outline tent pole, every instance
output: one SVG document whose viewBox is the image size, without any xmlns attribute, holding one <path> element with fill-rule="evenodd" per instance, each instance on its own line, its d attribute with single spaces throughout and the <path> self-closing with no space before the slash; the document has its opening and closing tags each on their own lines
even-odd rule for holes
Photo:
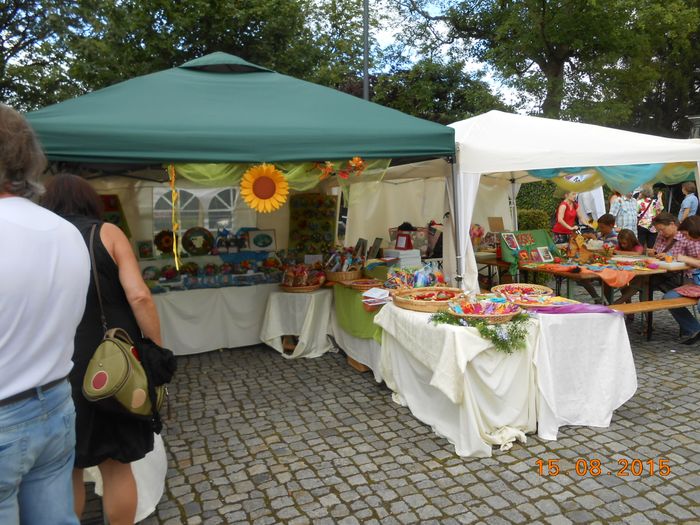
<svg viewBox="0 0 700 525">
<path fill-rule="evenodd" d="M 516 203 L 515 179 L 511 173 L 510 183 L 511 181 L 511 196 L 510 209 L 512 222 L 513 226 L 513 230 L 518 230 L 517 204 Z"/>
<path fill-rule="evenodd" d="M 463 267 L 462 245 L 464 241 L 462 237 L 463 233 L 460 226 L 461 211 L 459 208 L 459 196 L 462 190 L 458 175 L 455 158 L 450 157 L 452 181 L 453 194 L 452 198 L 453 208 L 452 220 L 456 253 L 456 268 L 455 283 L 457 288 L 462 288 L 463 274 L 462 275 Z"/>
</svg>

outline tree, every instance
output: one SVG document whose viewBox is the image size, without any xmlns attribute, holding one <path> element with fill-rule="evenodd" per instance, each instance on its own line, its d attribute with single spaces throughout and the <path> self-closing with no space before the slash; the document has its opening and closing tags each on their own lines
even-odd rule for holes
<svg viewBox="0 0 700 525">
<path fill-rule="evenodd" d="M 658 64 L 654 60 L 654 41 L 659 33 L 673 36 L 674 41 L 688 40 L 693 20 L 697 28 L 697 9 L 689 6 L 682 0 L 612 0 L 600 1 L 578 0 L 474 0 L 458 1 L 399 0 L 400 12 L 413 22 L 408 38 L 415 42 L 419 37 L 425 51 L 443 45 L 451 46 L 450 53 L 462 51 L 462 56 L 486 63 L 509 85 L 539 103 L 539 112 L 547 116 L 607 124 L 617 124 L 630 120 L 633 106 L 640 101 L 660 75 Z M 661 9 L 665 16 L 658 16 Z"/>
<path fill-rule="evenodd" d="M 507 109 L 491 92 L 487 84 L 465 73 L 463 63 L 455 61 L 445 63 L 431 59 L 423 59 L 411 67 L 396 70 L 379 76 L 374 89 L 373 101 L 418 117 L 445 124 L 461 120 L 492 109 Z"/>
<path fill-rule="evenodd" d="M 104 2 L 100 0 L 82 0 L 78 11 L 84 27 L 72 34 L 67 44 L 73 56 L 70 65 L 70 74 L 81 81 L 87 89 L 95 89 L 136 76 L 176 66 L 186 61 L 216 51 L 221 51 L 237 55 L 251 62 L 292 75 L 302 74 L 313 68 L 313 34 L 305 22 L 312 13 L 309 0 L 191 0 L 187 2 L 173 2 L 166 0 L 126 0 L 119 2 Z"/>
<path fill-rule="evenodd" d="M 64 68 L 62 59 L 64 52 L 60 39 L 72 22 L 72 2 L 60 0 L 31 1 L 27 0 L 6 0 L 0 6 L 0 79 L 0 101 L 21 110 L 29 109 L 60 100 L 76 92 L 77 88 L 68 77 Z"/>
<path fill-rule="evenodd" d="M 656 32 L 656 38 L 653 43 L 654 49 L 654 61 L 659 73 L 650 90 L 636 107 L 629 123 L 630 128 L 653 134 L 684 138 L 688 137 L 691 126 L 687 116 L 700 114 L 700 21 L 697 16 L 669 15 L 669 10 L 674 8 L 676 4 L 669 4 L 662 9 L 648 10 L 648 25 L 653 28 L 659 19 L 670 16 L 687 26 L 681 28 L 681 33 L 691 30 L 687 39 L 678 39 L 675 32 Z M 686 7 L 700 7 L 698 0 L 689 0 Z"/>
</svg>

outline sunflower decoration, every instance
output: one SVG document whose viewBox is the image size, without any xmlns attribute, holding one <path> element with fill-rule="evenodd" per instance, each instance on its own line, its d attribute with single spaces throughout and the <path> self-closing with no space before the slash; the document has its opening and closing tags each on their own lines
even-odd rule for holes
<svg viewBox="0 0 700 525">
<path fill-rule="evenodd" d="M 240 186 L 242 195 L 246 203 L 253 209 L 261 213 L 268 213 L 276 210 L 282 206 L 286 201 L 289 193 L 289 187 L 287 182 L 283 175 L 274 165 L 264 163 L 250 168 L 243 175 Z"/>
</svg>

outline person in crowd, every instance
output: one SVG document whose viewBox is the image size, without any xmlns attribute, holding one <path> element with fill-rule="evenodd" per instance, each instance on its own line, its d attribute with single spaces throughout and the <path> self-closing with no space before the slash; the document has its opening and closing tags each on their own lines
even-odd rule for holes
<svg viewBox="0 0 700 525">
<path fill-rule="evenodd" d="M 663 200 L 663 194 L 660 190 L 654 199 L 653 190 L 650 186 L 644 186 L 641 191 L 640 196 L 637 201 L 638 218 L 637 229 L 637 236 L 640 242 L 645 248 L 652 248 L 658 234 L 652 224 L 653 219 L 664 209 Z"/>
<path fill-rule="evenodd" d="M 645 248 L 637 238 L 632 230 L 624 229 L 618 233 L 617 237 L 618 253 L 637 255 L 643 254 L 645 252 Z"/>
<path fill-rule="evenodd" d="M 79 524 L 74 512 L 71 479 L 75 440 L 75 412 L 67 377 L 73 366 L 71 361 L 76 330 L 84 311 L 90 271 L 88 252 L 78 231 L 65 220 L 30 201 L 41 190 L 36 181 L 45 168 L 46 160 L 38 141 L 25 119 L 10 107 L 0 104 L 0 238 L 3 244 L 0 259 L 0 399 L 0 524 Z"/>
<path fill-rule="evenodd" d="M 557 208 L 555 223 L 552 228 L 554 242 L 557 244 L 568 243 L 570 235 L 577 230 L 577 218 L 580 224 L 591 226 L 588 218 L 583 215 L 576 201 L 577 196 L 577 192 L 565 192 L 563 200 Z"/>
<path fill-rule="evenodd" d="M 661 259 L 670 257 L 676 260 L 683 256 L 700 259 L 700 218 L 691 220 L 687 219 L 679 226 L 676 216 L 666 212 L 662 212 L 653 219 L 653 225 L 659 233 L 653 249 L 647 249 L 647 255 Z M 692 271 L 683 272 L 669 272 L 651 276 L 650 285 L 652 290 L 659 290 L 665 293 L 681 285 L 692 278 Z M 642 288 L 636 277 L 629 285 L 621 290 L 622 294 L 615 304 L 627 302 Z"/>
<path fill-rule="evenodd" d="M 597 232 L 594 234 L 584 234 L 585 237 L 598 240 L 615 245 L 617 245 L 617 240 L 618 234 L 615 228 L 615 217 L 610 214 L 603 214 L 598 218 L 597 225 Z"/>
<path fill-rule="evenodd" d="M 103 504 L 110 525 L 130 524 L 134 522 L 137 500 L 136 486 L 130 463 L 143 458 L 153 447 L 153 432 L 150 422 L 123 415 L 102 411 L 84 398 L 81 392 L 83 378 L 89 361 L 103 336 L 100 318 L 100 309 L 95 284 L 91 278 L 85 313 L 79 325 L 75 340 L 74 369 L 70 377 L 77 414 L 77 442 L 73 485 L 75 497 L 75 512 L 80 518 L 85 504 L 83 469 L 97 465 L 103 478 L 104 490 Z M 56 175 L 47 185 L 47 190 L 42 200 L 43 205 L 72 223 L 82 235 L 83 249 L 88 245 L 91 228 L 95 225 L 94 256 L 108 328 L 118 327 L 126 330 L 134 341 L 139 341 L 142 335 L 161 345 L 160 323 L 154 301 L 142 277 L 137 261 L 127 237 L 117 226 L 101 221 L 101 199 L 86 180 L 73 174 Z"/>
<path fill-rule="evenodd" d="M 611 207 L 609 213 L 615 217 L 617 230 L 626 229 L 630 229 L 636 232 L 638 219 L 637 212 L 637 201 L 630 192 L 622 196 L 615 201 Z"/>
<path fill-rule="evenodd" d="M 696 215 L 698 208 L 698 199 L 695 194 L 696 190 L 696 185 L 692 182 L 686 182 L 682 184 L 682 191 L 685 196 L 681 204 L 681 207 L 679 211 L 678 218 L 680 224 L 685 218 Z"/>
<path fill-rule="evenodd" d="M 609 205 L 608 210 L 612 209 L 612 207 L 617 200 L 622 197 L 621 193 L 617 191 L 613 191 L 610 196 L 609 199 Z"/>
</svg>

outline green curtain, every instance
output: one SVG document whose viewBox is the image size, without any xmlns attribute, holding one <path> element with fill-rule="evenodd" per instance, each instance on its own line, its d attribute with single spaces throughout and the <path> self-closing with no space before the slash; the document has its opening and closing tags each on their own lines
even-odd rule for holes
<svg viewBox="0 0 700 525">
<path fill-rule="evenodd" d="M 177 163 L 175 167 L 177 175 L 182 177 L 199 185 L 211 187 L 227 187 L 238 186 L 244 173 L 251 167 L 257 165 L 249 163 Z M 311 190 L 319 184 L 321 172 L 316 163 L 308 162 L 304 163 L 273 163 L 283 173 L 289 184 L 290 189 L 301 192 Z M 337 177 L 338 183 L 345 192 L 352 180 L 373 181 L 382 179 L 391 161 L 390 159 L 372 159 L 366 161 L 366 170 L 358 176 L 352 174 L 347 180 Z M 336 172 L 347 165 L 347 160 L 332 161 Z"/>
</svg>

